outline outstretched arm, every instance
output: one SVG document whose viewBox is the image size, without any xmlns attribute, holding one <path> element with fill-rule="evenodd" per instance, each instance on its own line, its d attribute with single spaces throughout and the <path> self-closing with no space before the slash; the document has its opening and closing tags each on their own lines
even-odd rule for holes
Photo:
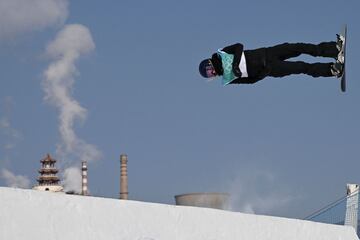
<svg viewBox="0 0 360 240">
<path fill-rule="evenodd" d="M 256 82 L 261 80 L 261 78 L 250 78 L 246 77 L 248 78 L 238 78 L 230 82 L 230 84 L 251 84 L 256 83 Z"/>
</svg>

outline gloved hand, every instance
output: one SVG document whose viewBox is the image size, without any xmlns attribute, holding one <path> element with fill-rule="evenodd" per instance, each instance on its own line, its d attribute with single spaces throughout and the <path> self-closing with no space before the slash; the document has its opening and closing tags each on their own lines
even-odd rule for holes
<svg viewBox="0 0 360 240">
<path fill-rule="evenodd" d="M 240 66 L 234 66 L 233 68 L 233 72 L 235 76 L 239 78 L 240 76 L 241 78 L 241 74 L 242 75 L 240 70 L 239 67 Z"/>
</svg>

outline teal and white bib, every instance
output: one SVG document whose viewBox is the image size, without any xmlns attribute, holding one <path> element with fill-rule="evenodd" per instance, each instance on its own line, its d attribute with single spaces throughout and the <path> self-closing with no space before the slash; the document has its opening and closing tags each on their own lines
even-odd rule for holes
<svg viewBox="0 0 360 240">
<path fill-rule="evenodd" d="M 222 57 L 221 58 L 223 71 L 222 80 L 222 84 L 225 85 L 229 84 L 231 82 L 235 79 L 237 78 L 234 74 L 232 68 L 232 64 L 234 59 L 234 55 L 233 54 L 229 54 L 219 49 L 217 52 L 218 56 Z"/>
</svg>

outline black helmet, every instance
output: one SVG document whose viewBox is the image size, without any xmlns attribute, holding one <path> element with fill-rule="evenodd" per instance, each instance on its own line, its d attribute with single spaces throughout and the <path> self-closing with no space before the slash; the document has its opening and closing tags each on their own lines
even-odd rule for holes
<svg viewBox="0 0 360 240">
<path fill-rule="evenodd" d="M 211 59 L 206 59 L 202 61 L 201 62 L 199 65 L 199 71 L 201 75 L 205 78 L 208 78 L 215 77 L 217 74 L 213 65 Z"/>
</svg>

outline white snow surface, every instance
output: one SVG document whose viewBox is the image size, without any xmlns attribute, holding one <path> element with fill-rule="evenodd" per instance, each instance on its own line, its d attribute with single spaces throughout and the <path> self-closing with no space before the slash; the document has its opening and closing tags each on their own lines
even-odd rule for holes
<svg viewBox="0 0 360 240">
<path fill-rule="evenodd" d="M 0 187 L 0 240 L 7 240 L 112 240 L 257 240 L 358 240 L 353 227 L 332 225 L 300 220 L 255 215 L 211 209 L 160 204 L 133 201 L 80 196 L 10 188 Z"/>
</svg>

